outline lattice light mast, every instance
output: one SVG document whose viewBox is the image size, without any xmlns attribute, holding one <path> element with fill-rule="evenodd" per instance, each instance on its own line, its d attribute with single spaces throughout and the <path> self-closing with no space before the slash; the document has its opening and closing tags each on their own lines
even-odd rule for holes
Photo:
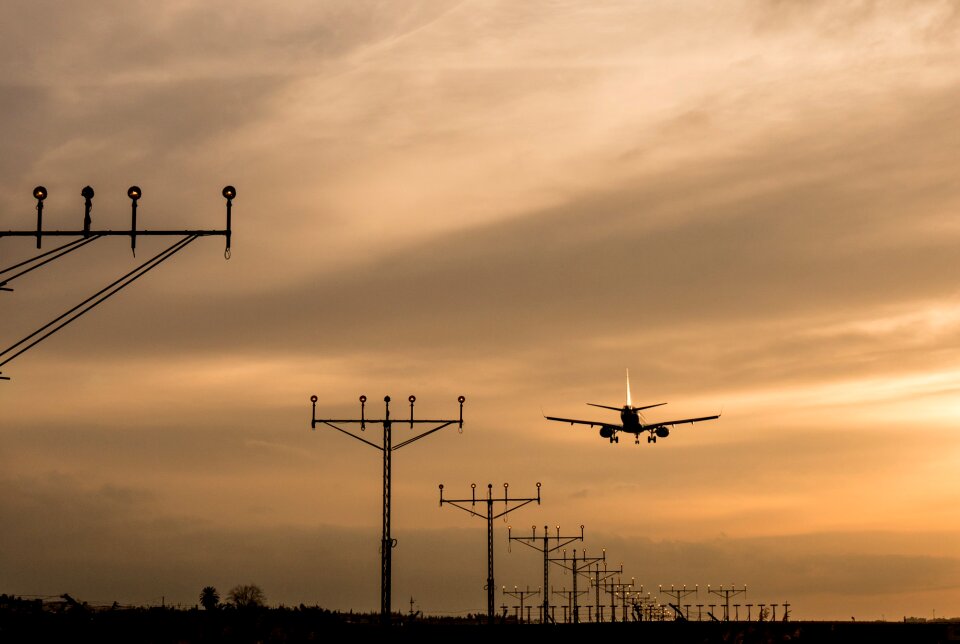
<svg viewBox="0 0 960 644">
<path fill-rule="evenodd" d="M 316 405 L 319 398 L 315 395 L 310 398 L 313 410 L 311 428 L 315 430 L 318 424 L 326 425 L 361 442 L 381 451 L 383 460 L 383 496 L 381 554 L 381 605 L 380 614 L 382 623 L 389 624 L 391 617 L 391 579 L 392 561 L 391 552 L 397 542 L 391 536 L 391 502 L 392 452 L 456 423 L 462 433 L 463 425 L 463 405 L 466 399 L 462 395 L 457 398 L 460 409 L 458 419 L 414 419 L 414 410 L 415 396 L 409 395 L 410 415 L 408 420 L 397 421 L 403 424 L 409 423 L 410 430 L 419 424 L 436 425 L 432 429 L 422 432 L 395 445 L 392 444 L 392 426 L 395 421 L 390 418 L 390 396 L 384 396 L 385 410 L 383 419 L 366 419 L 365 414 L 366 395 L 360 395 L 361 411 L 361 419 L 317 419 L 316 414 Z M 383 430 L 382 435 L 382 447 L 337 425 L 360 424 L 360 431 L 365 431 L 367 424 L 381 425 Z"/>
<path fill-rule="evenodd" d="M 492 483 L 488 485 L 488 492 L 485 499 L 476 499 L 476 483 L 471 484 L 471 491 L 472 495 L 470 499 L 445 499 L 443 496 L 444 484 L 439 485 L 441 507 L 445 503 L 487 521 L 487 597 L 488 619 L 490 624 L 494 624 L 494 605 L 495 597 L 494 564 L 493 521 L 531 503 L 535 502 L 539 505 L 541 501 L 540 493 L 541 483 L 536 482 L 537 496 L 533 497 L 510 498 L 508 494 L 508 483 L 503 484 L 504 494 L 503 498 L 494 498 L 492 494 Z M 473 509 L 478 503 L 486 504 L 486 512 L 482 514 Z M 504 503 L 504 510 L 498 514 L 494 512 L 494 503 Z M 465 503 L 470 503 L 470 507 L 466 507 Z M 519 505 L 510 506 L 511 502 Z"/>
</svg>

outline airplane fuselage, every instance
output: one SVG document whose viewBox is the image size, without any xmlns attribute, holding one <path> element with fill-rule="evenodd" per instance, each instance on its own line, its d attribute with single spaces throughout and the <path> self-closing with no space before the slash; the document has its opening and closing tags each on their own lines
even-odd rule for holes
<svg viewBox="0 0 960 644">
<path fill-rule="evenodd" d="M 620 411 L 621 422 L 623 426 L 623 431 L 633 433 L 637 433 L 642 430 L 643 427 L 639 417 L 639 413 L 635 410 L 625 407 Z"/>
</svg>

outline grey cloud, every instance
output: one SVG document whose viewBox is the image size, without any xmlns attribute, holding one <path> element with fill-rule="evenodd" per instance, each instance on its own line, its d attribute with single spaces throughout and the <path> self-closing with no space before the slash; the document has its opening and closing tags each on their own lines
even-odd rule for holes
<svg viewBox="0 0 960 644">
<path fill-rule="evenodd" d="M 168 604 L 194 605 L 200 588 L 211 583 L 224 591 L 236 583 L 258 583 L 272 604 L 318 603 L 328 608 L 372 610 L 377 600 L 377 529 L 318 525 L 310 529 L 281 526 L 257 529 L 227 528 L 119 510 L 105 498 L 92 505 L 70 487 L 56 491 L 63 505 L 82 504 L 92 514 L 78 513 L 75 526 L 65 533 L 59 507 L 51 507 L 49 498 L 23 503 L 24 485 L 7 480 L 0 495 L 0 512 L 6 516 L 16 506 L 18 521 L 7 521 L 0 558 L 10 593 L 51 595 L 67 592 L 90 602 L 157 603 L 163 594 Z M 719 538 L 702 541 L 661 541 L 639 536 L 588 532 L 588 552 L 604 546 L 611 561 L 624 563 L 625 572 L 653 591 L 657 584 L 747 584 L 753 602 L 803 598 L 802 609 L 810 611 L 812 605 L 827 605 L 839 595 L 896 595 L 906 588 L 955 587 L 960 564 L 956 554 L 936 556 L 911 554 L 911 538 L 881 533 L 843 533 L 758 539 Z M 483 603 L 484 531 L 479 522 L 468 527 L 437 530 L 401 529 L 395 555 L 394 596 L 413 596 L 427 612 L 456 612 L 481 609 Z M 540 557 L 516 543 L 507 552 L 504 527 L 496 525 L 497 583 L 540 586 Z M 557 588 L 569 580 L 554 570 Z M 115 519 L 104 526 L 100 519 L 106 513 Z M 885 547 L 862 547 L 876 539 Z"/>
<path fill-rule="evenodd" d="M 408 248 L 384 250 L 384 259 L 304 279 L 278 276 L 273 290 L 219 295 L 211 288 L 180 294 L 171 288 L 168 266 L 92 314 L 81 332 L 95 344 L 79 345 L 64 331 L 57 349 L 82 356 L 86 347 L 105 342 L 133 357 L 197 352 L 261 355 L 356 355 L 357 350 L 444 353 L 487 359 L 549 340 L 551 353 L 582 360 L 596 350 L 588 340 L 645 332 L 649 342 L 632 350 L 651 355 L 651 369 L 664 378 L 677 368 L 676 354 L 654 350 L 673 337 L 689 342 L 705 329 L 697 368 L 687 359 L 682 378 L 691 383 L 703 367 L 705 382 L 721 377 L 729 383 L 818 377 L 839 367 L 823 360 L 843 347 L 850 357 L 844 366 L 852 375 L 878 368 L 904 368 L 944 351 L 944 344 L 914 345 L 908 336 L 851 337 L 816 337 L 806 332 L 813 323 L 952 295 L 957 264 L 952 236 L 936 232 L 952 193 L 941 184 L 954 165 L 935 127 L 958 108 L 947 94 L 924 98 L 925 107 L 914 116 L 885 116 L 897 128 L 859 126 L 826 142 L 812 131 L 779 134 L 742 157 L 706 161 L 685 173 L 605 192 L 583 194 L 562 205 L 509 221 L 445 235 Z M 264 248 L 216 269 L 216 280 L 240 280 L 268 266 L 256 263 L 271 255 Z M 54 294 L 47 290 L 14 296 L 29 304 L 11 317 L 28 329 L 26 315 Z M 922 180 L 899 162 L 906 155 L 932 173 Z M 207 262 L 198 256 L 181 260 L 193 270 L 205 271 Z"/>
<path fill-rule="evenodd" d="M 855 139 L 824 148 L 820 142 L 788 137 L 744 158 L 724 160 L 677 178 L 663 177 L 657 185 L 584 195 L 563 206 L 505 223 L 451 234 L 405 250 L 387 251 L 385 260 L 292 284 L 279 277 L 275 292 L 211 301 L 204 295 L 181 299 L 184 326 L 216 320 L 225 335 L 249 346 L 256 335 L 279 350 L 320 334 L 335 351 L 360 340 L 455 345 L 472 336 L 476 343 L 525 343 L 534 335 L 565 335 L 572 329 L 590 329 L 591 335 L 614 335 L 640 326 L 657 329 L 707 317 L 713 324 L 735 320 L 778 321 L 788 316 L 866 308 L 892 299 L 903 301 L 938 296 L 953 288 L 949 276 L 956 263 L 951 238 L 920 233 L 923 221 L 936 221 L 947 193 L 923 195 L 891 163 L 908 149 L 918 165 L 943 164 L 945 151 L 926 130 L 926 115 L 878 147 L 872 132 L 860 132 Z M 726 190 L 732 185 L 747 187 L 756 179 L 772 183 L 731 202 Z M 865 163 L 874 166 L 877 177 L 869 185 L 853 178 Z M 171 335 L 188 336 L 175 319 L 167 327 Z M 147 304 L 138 315 L 146 320 L 160 313 Z M 946 101 L 935 114 L 947 114 L 956 107 Z M 692 205 L 683 201 L 690 193 L 699 195 Z M 241 259 L 230 269 L 247 272 Z M 122 323 L 105 320 L 105 331 Z"/>
</svg>

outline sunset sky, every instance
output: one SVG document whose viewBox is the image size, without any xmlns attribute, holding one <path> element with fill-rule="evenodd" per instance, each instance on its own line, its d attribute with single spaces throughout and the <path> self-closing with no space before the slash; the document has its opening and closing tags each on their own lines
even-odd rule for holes
<svg viewBox="0 0 960 644">
<path fill-rule="evenodd" d="M 510 524 L 585 528 L 588 555 L 601 550 L 640 585 L 748 585 L 747 603 L 791 603 L 795 618 L 896 619 L 960 614 L 960 10 L 953 1 L 734 1 L 256 1 L 8 0 L 0 27 L 0 231 L 35 227 L 33 186 L 47 186 L 46 227 L 80 228 L 85 184 L 95 187 L 93 227 L 128 228 L 130 184 L 144 188 L 137 217 L 145 228 L 220 228 L 224 222 L 223 185 L 235 184 L 233 258 L 224 260 L 222 238 L 202 239 L 110 301 L 1 369 L 0 420 L 0 593 L 73 596 L 94 603 L 196 603 L 201 587 L 257 583 L 272 604 L 379 609 L 380 453 L 331 430 L 310 431 L 310 395 L 324 416 L 357 415 L 363 393 L 371 416 L 383 413 L 382 397 L 416 395 L 421 416 L 456 416 L 458 394 L 466 395 L 464 432 L 451 428 L 394 454 L 394 607 L 438 614 L 484 610 L 484 523 L 438 503 L 437 485 L 466 496 L 472 481 L 526 496 L 542 481 L 543 503 L 511 514 Z M 141 239 L 134 259 L 127 239 L 102 240 L 14 283 L 0 297 L 0 348 L 6 347 L 162 249 L 164 240 Z M 548 422 L 541 414 L 614 421 L 617 415 L 582 403 L 624 404 L 624 369 L 630 368 L 634 404 L 670 402 L 647 413 L 650 421 L 720 412 L 721 420 L 679 428 L 655 445 L 610 444 L 593 429 Z M 540 561 L 531 549 L 507 546 L 506 523 L 497 522 L 496 585 L 540 586 Z M 30 239 L 2 238 L 0 269 L 37 253 Z M 555 569 L 555 589 L 572 583 Z"/>
</svg>

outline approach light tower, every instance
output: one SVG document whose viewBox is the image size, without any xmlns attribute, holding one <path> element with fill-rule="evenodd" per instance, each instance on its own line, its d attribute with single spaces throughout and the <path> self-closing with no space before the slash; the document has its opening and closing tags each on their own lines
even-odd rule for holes
<svg viewBox="0 0 960 644">
<path fill-rule="evenodd" d="M 393 421 L 390 416 L 390 396 L 384 396 L 385 412 L 383 419 L 366 419 L 365 412 L 366 395 L 360 395 L 361 419 L 317 419 L 316 414 L 317 395 L 313 395 L 310 399 L 312 404 L 312 415 L 311 428 L 315 430 L 318 424 L 326 425 L 376 449 L 381 450 L 383 461 L 383 494 L 381 556 L 381 622 L 386 625 L 390 623 L 391 615 L 391 579 L 392 561 L 391 552 L 398 542 L 391 537 L 391 468 L 392 452 L 456 423 L 461 433 L 463 428 L 463 405 L 466 399 L 462 395 L 457 398 L 460 409 L 458 419 L 445 419 L 423 420 L 414 418 L 414 405 L 416 398 L 412 394 L 408 397 L 410 412 L 409 420 L 398 421 L 404 424 L 409 423 L 409 428 L 413 429 L 416 424 L 436 425 L 432 429 L 422 432 L 395 445 L 392 444 L 392 429 Z M 367 423 L 382 425 L 382 447 L 338 426 L 338 424 L 355 424 L 359 423 L 361 431 L 365 431 Z"/>
<path fill-rule="evenodd" d="M 603 622 L 603 606 L 600 595 L 601 590 L 605 585 L 606 581 L 613 578 L 622 576 L 623 572 L 622 562 L 618 569 L 608 570 L 605 559 L 603 562 L 603 569 L 601 572 L 599 562 L 595 563 L 595 569 L 590 580 L 595 589 L 595 597 L 596 609 L 595 622 Z M 615 622 L 615 614 L 611 619 Z"/>
<path fill-rule="evenodd" d="M 542 624 L 550 623 L 550 594 L 547 589 L 552 588 L 549 584 L 549 570 L 550 554 L 576 541 L 583 541 L 584 535 L 584 525 L 580 526 L 581 531 L 579 535 L 567 536 L 561 536 L 559 524 L 554 535 L 549 534 L 548 526 L 544 526 L 542 538 L 537 536 L 537 528 L 534 524 L 531 536 L 523 537 L 512 537 L 512 526 L 508 526 L 508 543 L 517 541 L 543 554 L 543 589 Z"/>
<path fill-rule="evenodd" d="M 36 226 L 34 230 L 0 231 L 0 237 L 35 237 L 37 250 L 41 248 L 44 237 L 70 237 L 75 238 L 58 247 L 0 270 L 0 291 L 14 291 L 8 285 L 18 278 L 105 237 L 129 237 L 134 255 L 138 236 L 181 237 L 175 243 L 32 333 L 0 352 L 0 367 L 5 365 L 94 308 L 161 264 L 200 237 L 209 236 L 225 236 L 225 258 L 229 259 L 231 251 L 231 218 L 232 202 L 237 194 L 236 188 L 229 186 L 223 187 L 222 194 L 226 201 L 226 229 L 170 229 L 150 230 L 137 228 L 137 209 L 144 192 L 135 184 L 128 189 L 127 194 L 131 201 L 131 226 L 129 230 L 92 229 L 92 213 L 94 193 L 92 186 L 86 186 L 80 191 L 85 203 L 82 228 L 75 230 L 43 230 L 44 203 L 49 194 L 44 186 L 35 187 L 32 194 L 36 201 Z M 0 381 L 10 378 L 0 375 Z"/>
<path fill-rule="evenodd" d="M 712 588 L 708 584 L 708 594 L 716 595 L 724 599 L 724 604 L 723 621 L 730 621 L 730 600 L 731 598 L 741 594 L 745 595 L 747 591 L 746 585 L 740 589 L 736 589 L 733 583 L 730 588 L 724 588 L 722 584 L 719 588 L 720 589 Z"/>
<path fill-rule="evenodd" d="M 515 585 L 513 591 L 507 590 L 506 586 L 502 586 L 502 594 L 504 595 L 513 597 L 518 599 L 520 603 L 519 605 L 520 615 L 518 621 L 519 623 L 523 623 L 524 602 L 526 597 L 533 596 L 540 594 L 541 589 L 534 590 L 530 590 L 529 586 L 524 590 L 520 590 Z M 527 612 L 528 616 L 527 621 L 529 621 L 529 607 L 527 607 Z"/>
<path fill-rule="evenodd" d="M 566 550 L 564 549 L 561 557 L 555 557 L 549 558 L 549 561 L 572 573 L 572 623 L 579 623 L 579 607 L 578 598 L 581 593 L 578 592 L 578 576 L 584 575 L 589 577 L 589 567 L 606 561 L 604 548 L 600 557 L 588 557 L 584 548 L 580 558 L 577 557 L 577 550 L 572 548 L 572 556 L 568 556 Z"/>
<path fill-rule="evenodd" d="M 508 494 L 508 483 L 503 484 L 504 494 L 502 498 L 494 498 L 492 494 L 492 483 L 488 485 L 488 491 L 486 499 L 477 500 L 476 495 L 476 483 L 471 483 L 471 499 L 445 499 L 443 496 L 444 484 L 439 485 L 441 507 L 446 503 L 479 518 L 487 519 L 487 606 L 488 620 L 490 624 L 494 623 L 495 584 L 494 573 L 493 521 L 531 503 L 536 502 L 539 506 L 541 499 L 540 495 L 541 483 L 536 482 L 537 497 L 530 497 L 510 498 Z M 478 503 L 486 503 L 486 513 L 482 514 L 472 509 Z M 494 514 L 494 503 L 504 503 L 504 508 L 502 512 Z M 510 506 L 511 502 L 519 505 Z M 470 503 L 471 507 L 462 504 Z"/>
<path fill-rule="evenodd" d="M 688 621 L 689 615 L 684 615 L 681 609 L 683 600 L 690 595 L 698 596 L 698 585 L 695 585 L 694 589 L 687 589 L 686 585 L 679 589 L 675 588 L 672 584 L 669 590 L 665 590 L 661 584 L 658 591 L 662 595 L 666 595 L 675 601 L 675 604 L 669 604 L 675 611 L 678 616 L 684 621 Z"/>
</svg>

